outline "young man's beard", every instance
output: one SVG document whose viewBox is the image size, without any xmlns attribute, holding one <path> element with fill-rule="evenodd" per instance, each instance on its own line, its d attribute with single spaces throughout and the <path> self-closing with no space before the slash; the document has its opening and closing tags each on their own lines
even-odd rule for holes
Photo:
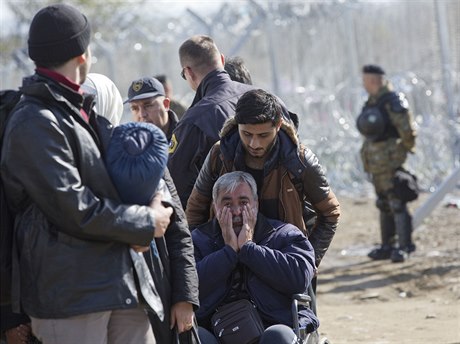
<svg viewBox="0 0 460 344">
<path fill-rule="evenodd" d="M 277 138 L 276 136 L 268 147 L 265 149 L 260 149 L 262 150 L 256 149 L 255 151 L 257 152 L 263 150 L 263 155 L 260 155 L 256 156 L 250 153 L 249 149 L 250 149 L 247 145 L 245 148 L 246 152 L 250 155 L 252 159 L 263 160 L 265 160 L 268 156 L 272 150 L 276 142 Z M 252 150 L 254 150 L 253 148 Z"/>
</svg>

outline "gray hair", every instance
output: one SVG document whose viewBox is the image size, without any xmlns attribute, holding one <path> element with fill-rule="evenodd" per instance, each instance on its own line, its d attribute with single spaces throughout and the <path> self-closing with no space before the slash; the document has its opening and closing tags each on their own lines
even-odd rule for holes
<svg viewBox="0 0 460 344">
<path fill-rule="evenodd" d="M 239 184 L 243 183 L 247 183 L 251 189 L 254 200 L 258 200 L 257 190 L 257 186 L 255 181 L 253 177 L 249 173 L 241 171 L 236 171 L 224 174 L 218 178 L 213 187 L 212 194 L 213 200 L 216 201 L 218 196 L 222 192 L 233 192 Z"/>
</svg>

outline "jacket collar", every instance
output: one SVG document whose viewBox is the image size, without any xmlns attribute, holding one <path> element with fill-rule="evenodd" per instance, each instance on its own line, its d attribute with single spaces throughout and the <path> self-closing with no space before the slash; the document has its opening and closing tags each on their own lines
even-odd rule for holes
<svg viewBox="0 0 460 344">
<path fill-rule="evenodd" d="M 255 227 L 253 240 L 256 244 L 260 244 L 261 243 L 273 233 L 277 230 L 270 224 L 268 220 L 264 215 L 259 212 L 258 214 L 257 221 Z"/>
<path fill-rule="evenodd" d="M 190 107 L 191 108 L 203 98 L 211 93 L 213 89 L 217 88 L 217 87 L 223 83 L 231 81 L 230 77 L 226 71 L 222 69 L 217 69 L 208 73 L 205 77 L 201 82 L 196 91 L 194 99 Z"/>
<path fill-rule="evenodd" d="M 169 143 L 171 140 L 173 132 L 173 131 L 177 126 L 179 120 L 176 114 L 172 109 L 168 110 L 168 116 L 169 126 L 167 134 L 166 132 L 166 137 Z"/>
<path fill-rule="evenodd" d="M 24 95 L 39 99 L 52 108 L 53 106 L 66 110 L 61 112 L 73 117 L 76 120 L 89 131 L 94 138 L 96 142 L 99 142 L 97 135 L 94 131 L 95 123 L 93 107 L 95 96 L 90 94 L 82 94 L 65 85 L 43 75 L 37 74 L 24 78 L 22 87 L 20 89 Z M 83 109 L 89 116 L 89 123 L 81 116 L 80 109 Z"/>
<path fill-rule="evenodd" d="M 82 94 L 68 86 L 40 73 L 37 73 L 29 77 L 24 78 L 22 87 L 20 88 L 23 93 L 40 99 L 54 101 L 71 109 L 75 112 L 80 113 L 80 109 L 82 109 L 89 114 L 92 112 L 92 108 L 94 104 L 94 96 L 89 94 Z"/>
<path fill-rule="evenodd" d="M 49 69 L 38 67 L 37 66 L 36 72 L 41 75 L 45 76 L 59 83 L 64 85 L 81 94 L 83 93 L 81 90 L 81 86 L 63 75 Z"/>
<path fill-rule="evenodd" d="M 386 79 L 376 95 L 370 95 L 368 99 L 367 104 L 375 104 L 383 95 L 392 91 L 393 91 L 393 87 L 391 83 L 387 80 Z"/>
</svg>

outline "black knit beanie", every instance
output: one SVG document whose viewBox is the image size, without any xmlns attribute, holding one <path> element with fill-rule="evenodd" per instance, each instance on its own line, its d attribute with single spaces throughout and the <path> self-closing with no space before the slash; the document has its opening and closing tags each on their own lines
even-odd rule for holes
<svg viewBox="0 0 460 344">
<path fill-rule="evenodd" d="M 91 32 L 90 24 L 85 16 L 73 7 L 65 4 L 54 4 L 46 7 L 40 10 L 34 17 L 30 26 L 28 43 L 29 55 L 34 62 L 50 63 L 66 62 L 69 60 L 84 53 L 89 45 Z"/>
</svg>

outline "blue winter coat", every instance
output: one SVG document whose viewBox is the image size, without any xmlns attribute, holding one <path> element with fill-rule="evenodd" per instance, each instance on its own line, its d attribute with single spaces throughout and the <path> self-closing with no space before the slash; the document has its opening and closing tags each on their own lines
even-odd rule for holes
<svg viewBox="0 0 460 344">
<path fill-rule="evenodd" d="M 255 304 L 266 326 L 277 324 L 283 324 L 292 327 L 293 323 L 291 309 L 292 295 L 298 293 L 305 293 L 314 274 L 315 266 L 314 252 L 310 243 L 297 227 L 276 220 L 268 219 L 259 213 L 254 233 L 253 241 L 246 243 L 237 254 L 230 246 L 225 245 L 217 218 L 203 225 L 192 232 L 199 282 L 200 307 L 196 315 L 200 325 L 208 327 L 207 322 L 217 307 L 221 305 L 230 291 L 236 268 L 240 263 L 243 267 L 244 285 L 251 299 Z M 316 330 L 319 325 L 319 321 L 310 309 L 300 308 L 299 317 L 301 326 L 306 326 L 308 333 Z"/>
</svg>

